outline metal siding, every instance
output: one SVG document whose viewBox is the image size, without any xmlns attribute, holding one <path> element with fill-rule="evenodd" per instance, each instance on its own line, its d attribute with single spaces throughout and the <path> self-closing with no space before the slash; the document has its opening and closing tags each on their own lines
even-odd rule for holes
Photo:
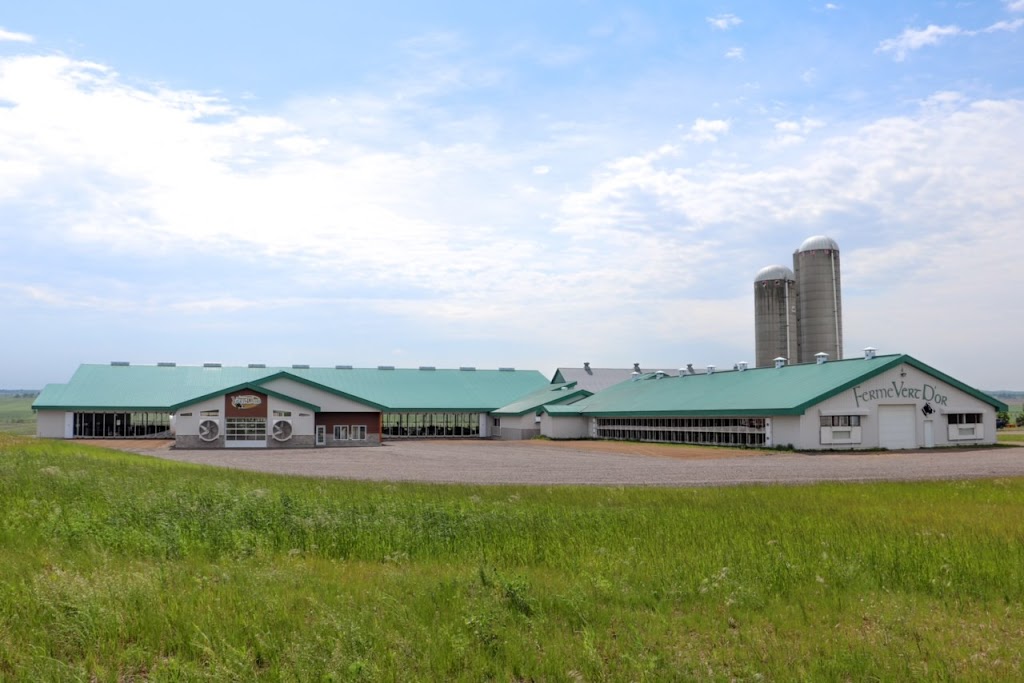
<svg viewBox="0 0 1024 683">
<path fill-rule="evenodd" d="M 842 359 L 842 325 L 840 259 L 838 250 L 822 249 L 821 250 L 797 251 L 794 255 L 794 270 L 797 282 L 797 323 L 798 331 L 797 356 L 800 363 L 814 362 L 814 353 L 827 352 L 832 360 Z"/>
<path fill-rule="evenodd" d="M 38 410 L 36 418 L 37 436 L 41 438 L 56 438 L 54 439 L 66 438 L 66 415 L 65 411 L 49 410 Z"/>
<path fill-rule="evenodd" d="M 796 319 L 796 283 L 791 280 L 762 280 L 754 283 L 755 305 L 755 367 L 772 367 L 774 358 L 782 356 L 792 362 L 796 361 L 797 328 Z"/>
</svg>

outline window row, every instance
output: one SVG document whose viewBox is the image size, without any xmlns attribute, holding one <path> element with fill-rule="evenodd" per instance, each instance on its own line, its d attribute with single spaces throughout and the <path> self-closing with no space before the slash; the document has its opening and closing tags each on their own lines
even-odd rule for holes
<svg viewBox="0 0 1024 683">
<path fill-rule="evenodd" d="M 979 413 L 960 413 L 954 414 L 952 413 L 947 415 L 947 420 L 949 425 L 964 424 L 983 424 L 983 415 Z"/>
<path fill-rule="evenodd" d="M 604 439 L 706 445 L 723 445 L 743 447 L 757 447 L 764 446 L 766 438 L 764 433 L 725 432 L 717 431 L 684 431 L 657 429 L 629 429 L 599 428 L 596 437 Z"/>
<path fill-rule="evenodd" d="M 763 432 L 765 425 L 765 418 L 624 418 L 613 417 L 598 419 L 598 427 L 623 429 L 640 427 L 649 429 L 654 428 L 714 431 L 739 432 L 749 431 L 754 432 Z"/>
<path fill-rule="evenodd" d="M 73 418 L 73 436 L 79 438 L 170 438 L 170 415 L 165 413 L 139 412 L 75 412 Z"/>
<path fill-rule="evenodd" d="M 333 438 L 335 441 L 346 440 L 366 440 L 367 432 L 367 427 L 364 425 L 335 425 L 333 428 Z"/>
<path fill-rule="evenodd" d="M 382 435 L 388 437 L 422 438 L 465 437 L 480 437 L 480 413 L 434 413 L 383 413 L 382 418 Z"/>
<path fill-rule="evenodd" d="M 855 427 L 861 425 L 861 416 L 857 415 L 837 415 L 833 416 L 820 416 L 820 427 Z"/>
<path fill-rule="evenodd" d="M 761 418 L 598 418 L 596 437 L 607 439 L 706 445 L 719 445 L 760 447 L 766 443 L 765 419 Z"/>
</svg>

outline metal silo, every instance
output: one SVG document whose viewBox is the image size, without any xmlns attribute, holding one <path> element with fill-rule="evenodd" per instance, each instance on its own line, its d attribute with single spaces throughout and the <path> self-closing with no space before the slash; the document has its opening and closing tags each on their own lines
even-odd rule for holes
<svg viewBox="0 0 1024 683">
<path fill-rule="evenodd" d="M 796 285 L 794 273 L 788 268 L 778 264 L 761 269 L 754 279 L 756 367 L 771 367 L 776 357 L 784 357 L 795 363 L 796 357 L 797 333 L 796 312 Z"/>
<path fill-rule="evenodd" d="M 798 330 L 797 357 L 799 363 L 812 362 L 816 353 L 825 352 L 833 359 L 842 359 L 842 320 L 839 249 L 836 241 L 824 236 L 815 236 L 807 239 L 794 254 L 794 271 L 798 286 L 797 299 L 797 326 Z"/>
</svg>

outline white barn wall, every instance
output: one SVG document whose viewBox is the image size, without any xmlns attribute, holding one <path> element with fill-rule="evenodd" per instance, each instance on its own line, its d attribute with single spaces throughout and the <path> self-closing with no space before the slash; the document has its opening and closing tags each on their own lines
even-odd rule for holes
<svg viewBox="0 0 1024 683">
<path fill-rule="evenodd" d="M 311 447 L 315 446 L 316 418 L 311 409 L 276 396 L 266 396 L 267 408 L 267 432 L 266 443 L 268 447 L 284 446 L 289 441 Z M 271 436 L 274 422 L 279 420 L 285 420 L 292 423 L 292 438 L 287 441 L 278 441 Z M 272 416 L 274 411 L 283 411 L 291 413 L 291 417 L 281 418 Z"/>
<path fill-rule="evenodd" d="M 198 436 L 199 424 L 201 420 L 214 418 L 200 416 L 200 411 L 219 410 L 217 420 L 222 428 L 224 424 L 225 402 L 224 395 L 184 406 L 176 411 L 173 417 L 174 432 L 176 436 Z"/>
<path fill-rule="evenodd" d="M 996 412 L 993 406 L 933 376 L 906 364 L 902 364 L 857 386 L 840 393 L 810 408 L 800 419 L 800 442 L 808 449 L 820 448 L 837 449 L 843 448 L 864 449 L 881 447 L 879 424 L 879 409 L 889 406 L 912 406 L 915 417 L 914 438 L 916 447 L 925 447 L 925 421 L 931 420 L 935 447 L 994 443 L 996 432 L 995 424 Z M 842 415 L 861 415 L 861 443 L 821 445 L 820 416 Z M 979 413 L 983 415 L 981 438 L 950 441 L 948 436 L 947 417 L 951 413 Z M 922 411 L 927 403 L 934 412 L 927 417 Z"/>
<path fill-rule="evenodd" d="M 70 438 L 71 434 L 66 434 L 66 411 L 50 410 L 38 410 L 36 418 L 37 422 L 37 428 L 36 432 L 39 437 L 46 438 L 55 438 L 59 439 Z"/>
<path fill-rule="evenodd" d="M 533 411 L 521 416 L 500 415 L 499 439 L 512 440 L 529 439 L 542 433 L 541 426 L 536 420 L 536 416 Z"/>
<path fill-rule="evenodd" d="M 795 448 L 802 448 L 801 444 L 804 443 L 801 439 L 801 416 L 784 415 L 786 416 L 771 417 L 771 446 L 792 446 Z"/>
<path fill-rule="evenodd" d="M 581 439 L 590 437 L 589 430 L 590 418 L 579 416 L 553 416 L 546 413 L 541 416 L 541 434 L 553 439 Z"/>
<path fill-rule="evenodd" d="M 367 412 L 378 413 L 378 409 L 314 387 L 285 378 L 279 378 L 260 385 L 265 388 L 320 407 L 321 412 Z"/>
</svg>

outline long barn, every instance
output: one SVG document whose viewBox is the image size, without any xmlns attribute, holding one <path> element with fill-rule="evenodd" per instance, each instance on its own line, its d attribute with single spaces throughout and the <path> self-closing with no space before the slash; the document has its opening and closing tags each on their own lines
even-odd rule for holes
<svg viewBox="0 0 1024 683">
<path fill-rule="evenodd" d="M 997 411 L 1007 411 L 1007 405 L 905 354 L 880 356 L 868 348 L 863 358 L 830 361 L 825 353 L 819 353 L 816 362 L 788 365 L 779 357 L 774 367 L 747 369 L 740 363 L 735 369 L 719 372 L 711 365 L 702 374 L 636 373 L 631 381 L 622 382 L 569 405 L 548 405 L 538 412 L 540 433 L 553 438 L 589 438 L 748 447 L 787 447 L 799 450 L 904 449 L 995 444 Z"/>
<path fill-rule="evenodd" d="M 247 366 L 226 368 L 218 364 L 182 367 L 168 362 L 148 367 L 115 362 L 108 365 L 81 365 L 68 383 L 47 385 L 33 405 L 38 414 L 38 436 L 56 438 L 174 438 L 176 446 L 184 448 L 253 448 L 342 447 L 376 445 L 386 438 L 486 438 L 498 434 L 491 412 L 547 385 L 547 380 L 538 372 L 511 369 L 484 370 L 468 367 L 457 369 L 397 369 L 389 366 L 367 369 L 340 366 L 331 368 Z"/>
</svg>

